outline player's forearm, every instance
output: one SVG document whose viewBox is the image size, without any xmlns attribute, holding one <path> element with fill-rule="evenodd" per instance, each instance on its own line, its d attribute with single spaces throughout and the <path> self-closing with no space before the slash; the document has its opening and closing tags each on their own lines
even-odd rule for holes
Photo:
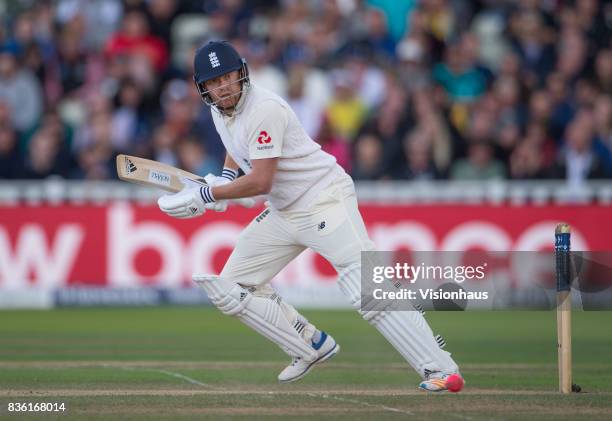
<svg viewBox="0 0 612 421">
<path fill-rule="evenodd" d="M 229 168 L 233 170 L 238 171 L 239 169 L 239 167 L 237 163 L 233 160 L 229 154 L 226 154 L 224 164 L 224 168 Z"/>
<path fill-rule="evenodd" d="M 212 194 L 216 201 L 228 199 L 233 199 L 256 196 L 269 193 L 271 186 L 271 182 L 262 177 L 258 177 L 252 173 L 241 177 L 230 183 L 220 186 L 212 187 Z"/>
</svg>

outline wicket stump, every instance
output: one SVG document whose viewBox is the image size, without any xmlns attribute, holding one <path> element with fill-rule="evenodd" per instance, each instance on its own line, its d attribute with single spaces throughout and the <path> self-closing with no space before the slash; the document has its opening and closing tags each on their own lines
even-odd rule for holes
<svg viewBox="0 0 612 421">
<path fill-rule="evenodd" d="M 572 393 L 572 359 L 571 352 L 572 348 L 571 339 L 571 300 L 570 237 L 570 226 L 565 223 L 561 223 L 556 226 L 555 233 L 556 284 L 557 288 L 557 338 L 558 356 L 559 390 L 562 393 Z"/>
</svg>

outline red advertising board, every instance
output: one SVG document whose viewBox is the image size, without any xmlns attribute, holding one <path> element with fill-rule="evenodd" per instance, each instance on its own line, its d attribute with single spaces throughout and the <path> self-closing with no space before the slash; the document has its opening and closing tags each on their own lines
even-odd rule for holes
<svg viewBox="0 0 612 421">
<path fill-rule="evenodd" d="M 188 285 L 193 272 L 219 273 L 242 228 L 259 213 L 257 209 L 232 208 L 226 213 L 209 212 L 199 218 L 188 220 L 173 219 L 163 214 L 154 206 L 142 206 L 120 202 L 114 202 L 101 206 L 32 206 L 0 207 L 0 289 L 27 288 L 54 288 L 78 285 L 125 287 L 145 286 L 170 287 Z M 556 222 L 565 221 L 572 225 L 572 242 L 574 250 L 612 250 L 612 230 L 608 227 L 612 216 L 612 206 L 595 205 L 581 206 L 529 206 L 447 205 L 425 206 L 363 205 L 361 210 L 371 236 L 380 250 L 470 250 L 534 250 L 551 249 L 554 236 Z M 313 253 L 305 252 L 274 280 L 280 284 L 328 284 L 336 278 L 329 265 Z"/>
</svg>

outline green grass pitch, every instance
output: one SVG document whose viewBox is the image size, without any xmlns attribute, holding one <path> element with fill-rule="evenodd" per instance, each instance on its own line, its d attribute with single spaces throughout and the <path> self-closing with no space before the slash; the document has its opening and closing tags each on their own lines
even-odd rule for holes
<svg viewBox="0 0 612 421">
<path fill-rule="evenodd" d="M 316 368 L 299 383 L 278 385 L 275 377 L 289 361 L 282 352 L 235 319 L 224 316 L 213 308 L 167 308 L 130 309 L 68 309 L 48 311 L 0 311 L 0 417 L 41 419 L 41 413 L 8 413 L 9 402 L 65 402 L 66 413 L 42 413 L 44 417 L 94 419 L 204 419 L 234 418 L 247 420 L 272 417 L 278 419 L 464 419 L 611 419 L 612 412 L 612 312 L 573 312 L 573 331 L 574 379 L 586 393 L 562 395 L 557 392 L 555 312 L 428 312 L 427 317 L 434 331 L 444 336 L 466 379 L 466 387 L 462 393 L 425 394 L 416 390 L 418 377 L 376 331 L 352 311 L 303 311 L 315 324 L 333 334 L 343 349 L 332 361 Z"/>
</svg>

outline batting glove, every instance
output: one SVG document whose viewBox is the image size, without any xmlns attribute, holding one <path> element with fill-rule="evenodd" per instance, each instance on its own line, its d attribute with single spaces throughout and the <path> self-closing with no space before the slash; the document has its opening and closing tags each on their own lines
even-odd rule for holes
<svg viewBox="0 0 612 421">
<path fill-rule="evenodd" d="M 208 186 L 192 186 L 188 185 L 180 191 L 174 194 L 161 196 L 158 200 L 158 205 L 161 210 L 169 216 L 182 219 L 196 217 L 202 215 L 206 210 L 206 204 L 214 200 Z"/>
</svg>

